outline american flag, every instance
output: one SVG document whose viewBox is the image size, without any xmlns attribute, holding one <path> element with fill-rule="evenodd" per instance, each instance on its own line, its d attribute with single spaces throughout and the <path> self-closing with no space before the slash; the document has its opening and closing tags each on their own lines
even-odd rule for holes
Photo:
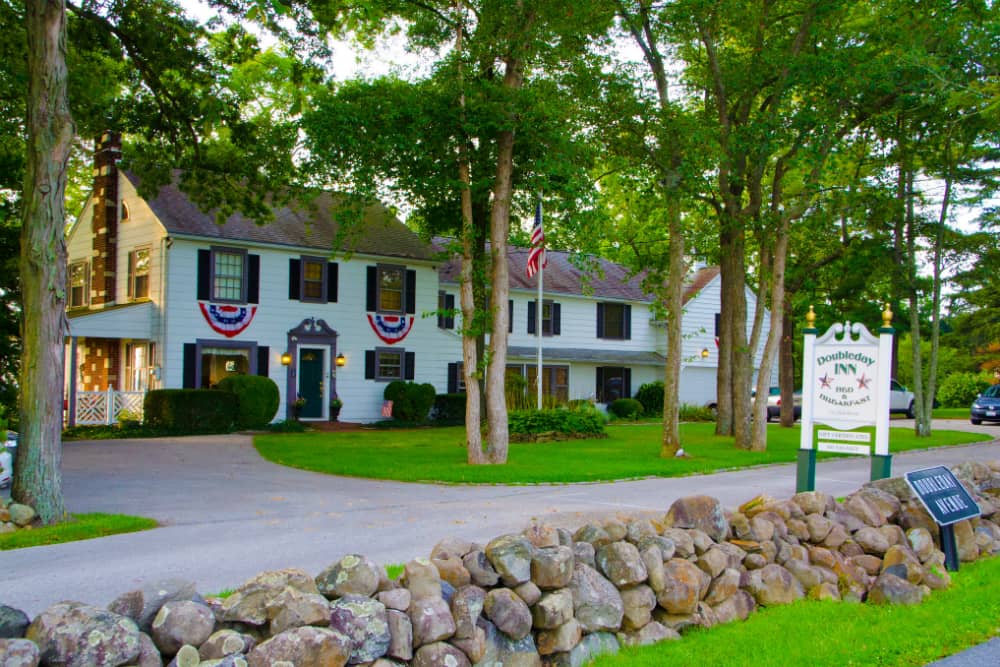
<svg viewBox="0 0 1000 667">
<path fill-rule="evenodd" d="M 539 270 L 539 263 L 541 260 L 541 268 L 547 267 L 547 258 L 545 254 L 544 242 L 545 240 L 542 221 L 542 205 L 540 199 L 536 205 L 534 223 L 531 234 L 531 247 L 528 256 L 526 269 L 526 273 L 529 278 L 534 276 Z"/>
</svg>

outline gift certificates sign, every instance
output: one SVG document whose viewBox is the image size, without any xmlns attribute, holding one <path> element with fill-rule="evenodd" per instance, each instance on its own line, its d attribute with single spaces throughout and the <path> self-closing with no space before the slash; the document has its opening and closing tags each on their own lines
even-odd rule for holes
<svg viewBox="0 0 1000 667">
<path fill-rule="evenodd" d="M 875 423 L 879 365 L 879 341 L 861 324 L 857 324 L 835 325 L 816 341 L 813 374 L 813 418 L 815 422 L 827 424 L 835 428 L 848 429 Z"/>
</svg>

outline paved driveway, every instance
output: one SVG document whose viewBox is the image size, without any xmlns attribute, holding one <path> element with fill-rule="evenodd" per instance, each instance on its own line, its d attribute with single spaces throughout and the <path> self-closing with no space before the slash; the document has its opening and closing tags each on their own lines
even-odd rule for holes
<svg viewBox="0 0 1000 667">
<path fill-rule="evenodd" d="M 246 436 L 230 435 L 134 441 L 67 442 L 63 457 L 64 488 L 68 507 L 74 512 L 123 512 L 153 517 L 164 525 L 153 531 L 0 553 L 0 601 L 36 614 L 55 601 L 70 598 L 101 605 L 142 582 L 172 576 L 194 579 L 205 594 L 229 588 L 266 569 L 299 567 L 314 574 L 346 553 L 362 553 L 384 564 L 426 555 L 437 541 L 450 534 L 482 542 L 502 533 L 520 530 L 534 516 L 562 525 L 577 525 L 592 516 L 647 512 L 661 515 L 677 497 L 706 492 L 732 507 L 762 492 L 784 498 L 795 492 L 795 466 L 782 465 L 704 476 L 597 484 L 505 486 L 452 486 L 387 482 L 327 476 L 276 466 L 261 459 Z M 962 461 L 1000 459 L 1000 445 L 996 439 L 988 444 L 898 455 L 893 472 Z M 853 458 L 819 464 L 816 488 L 843 496 L 868 479 L 868 459 Z M 1000 438 L 1000 426 L 984 426 L 977 429 Z"/>
</svg>

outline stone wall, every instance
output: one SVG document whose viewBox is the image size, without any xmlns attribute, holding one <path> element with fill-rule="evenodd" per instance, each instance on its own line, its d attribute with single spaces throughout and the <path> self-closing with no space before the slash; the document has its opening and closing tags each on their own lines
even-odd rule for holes
<svg viewBox="0 0 1000 667">
<path fill-rule="evenodd" d="M 224 598 L 203 598 L 189 581 L 164 581 L 120 595 L 106 610 L 75 602 L 56 603 L 32 621 L 16 610 L 0 605 L 0 646 L 0 665 L 161 665 L 221 667 L 277 665 L 468 666 L 576 666 L 621 646 L 680 639 L 687 629 L 740 621 L 759 608 L 810 598 L 886 604 L 915 604 L 951 583 L 938 542 L 938 529 L 900 477 L 868 484 L 841 502 L 821 492 L 800 493 L 785 501 L 760 496 L 729 512 L 711 497 L 695 496 L 675 501 L 661 521 L 638 520 L 585 525 L 573 532 L 533 522 L 520 534 L 501 535 L 483 546 L 452 537 L 441 541 L 427 558 L 408 562 L 399 581 L 391 581 L 383 568 L 361 555 L 346 555 L 315 576 L 293 569 L 261 573 Z M 1000 553 L 1000 464 L 967 463 L 953 469 L 981 504 L 983 517 L 955 525 L 959 556 L 965 562 Z"/>
</svg>

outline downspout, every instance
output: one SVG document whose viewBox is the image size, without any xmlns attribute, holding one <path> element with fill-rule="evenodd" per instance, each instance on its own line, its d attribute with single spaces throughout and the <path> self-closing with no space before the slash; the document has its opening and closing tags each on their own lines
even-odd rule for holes
<svg viewBox="0 0 1000 667">
<path fill-rule="evenodd" d="M 157 307 L 159 314 L 159 338 L 156 364 L 160 369 L 159 377 L 157 378 L 158 388 L 163 388 L 165 384 L 164 374 L 165 370 L 164 360 L 167 350 L 167 310 L 166 305 L 168 301 L 167 294 L 167 279 L 169 259 L 169 251 L 173 243 L 172 239 L 168 236 L 164 236 L 161 240 L 160 283 Z"/>
</svg>

